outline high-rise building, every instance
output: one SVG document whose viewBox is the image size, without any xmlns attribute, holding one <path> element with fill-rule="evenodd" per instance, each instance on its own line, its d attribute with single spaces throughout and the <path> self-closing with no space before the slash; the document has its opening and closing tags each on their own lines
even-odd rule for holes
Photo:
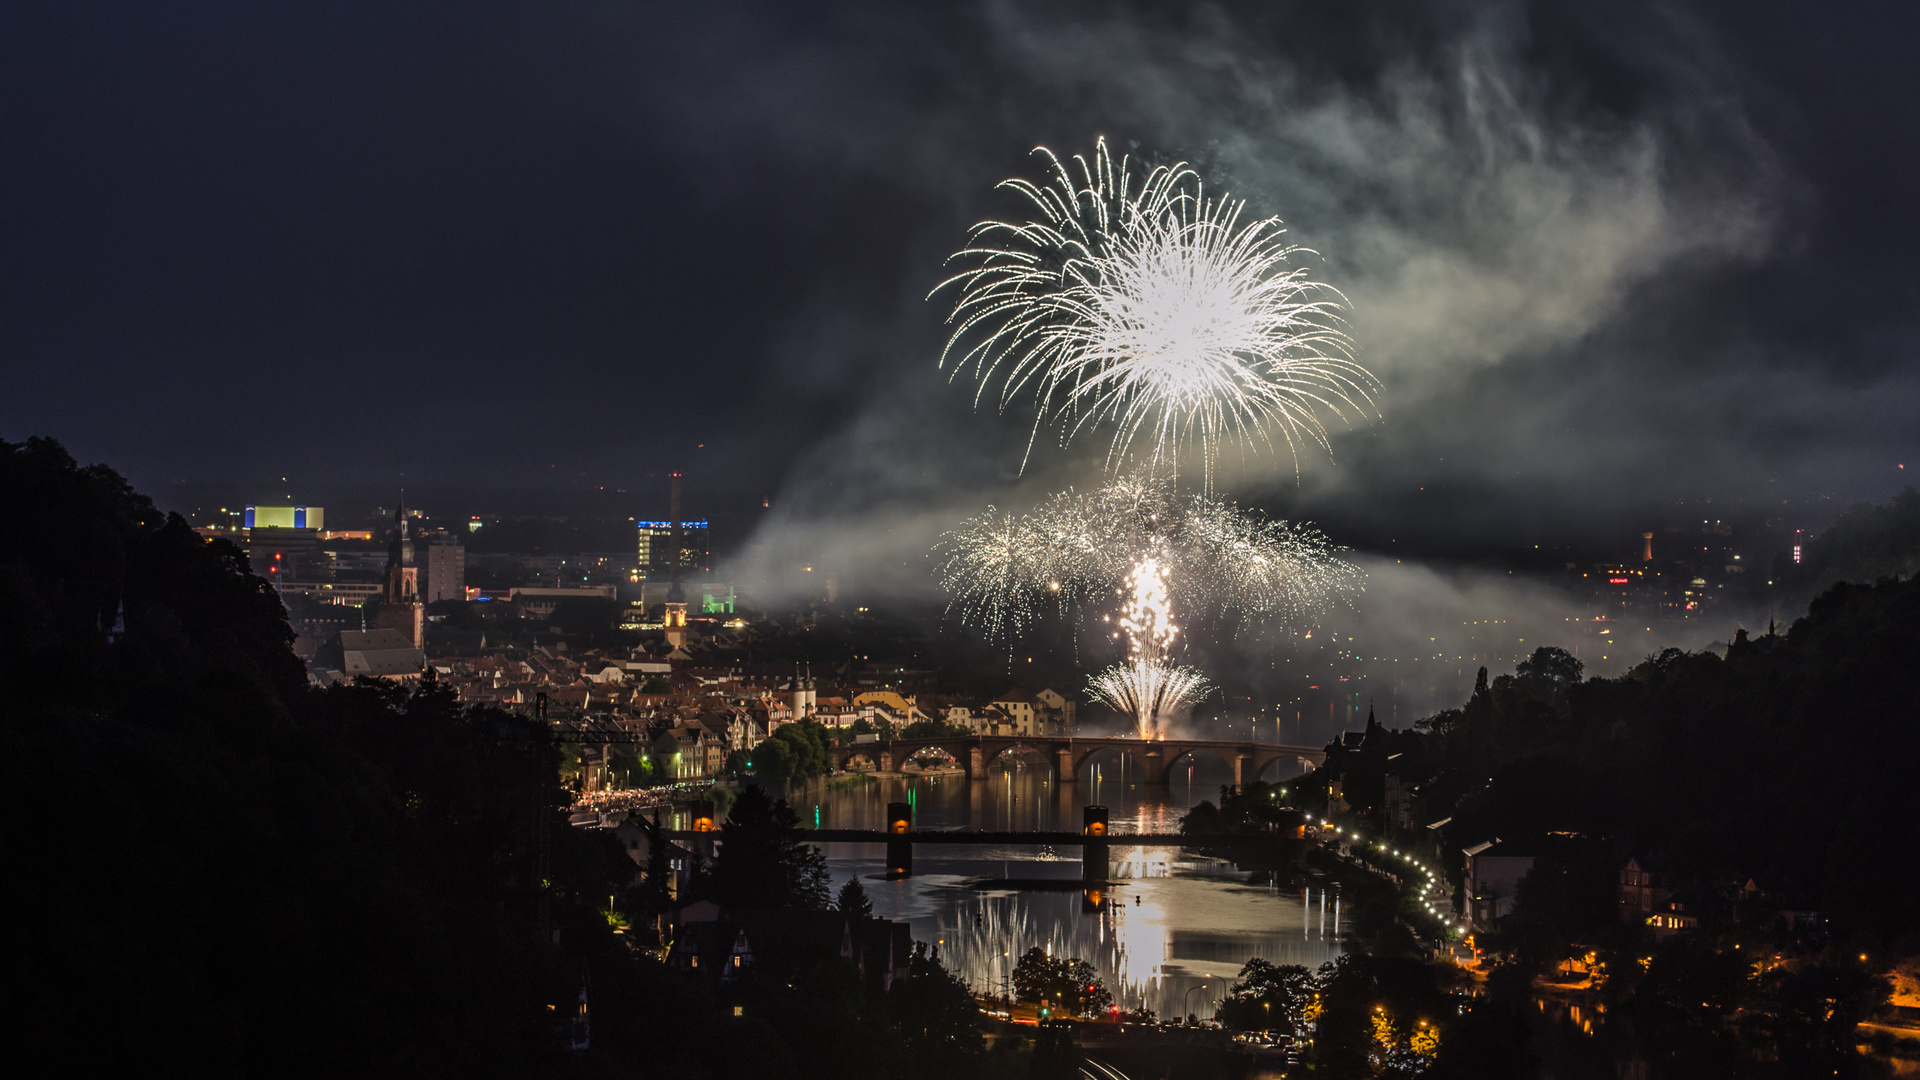
<svg viewBox="0 0 1920 1080">
<path fill-rule="evenodd" d="M 465 600 L 466 549 L 460 535 L 443 530 L 436 530 L 423 535 L 416 547 L 416 556 L 421 572 L 420 592 L 423 602 L 429 604 L 443 600 Z"/>
<path fill-rule="evenodd" d="M 669 520 L 637 520 L 636 571 L 641 578 L 652 580 L 668 579 L 677 580 L 688 573 L 703 574 L 711 571 L 707 520 L 690 521 L 682 519 L 680 505 L 680 472 L 674 471 L 669 477 Z"/>
<path fill-rule="evenodd" d="M 664 609 L 665 638 L 676 654 L 682 650 L 686 636 L 686 602 L 681 582 L 686 554 L 682 531 L 682 519 L 680 501 L 680 473 L 676 471 L 670 475 L 670 535 L 669 542 L 671 583 Z"/>
<path fill-rule="evenodd" d="M 322 556 L 319 549 L 320 531 L 324 526 L 324 510 L 320 507 L 247 504 L 240 516 L 238 538 L 255 573 L 267 578 L 277 586 L 291 578 L 312 577 Z"/>
<path fill-rule="evenodd" d="M 279 528 L 310 529 L 316 531 L 324 530 L 324 508 L 301 505 L 279 506 L 248 504 L 244 507 L 242 527 L 246 529 L 263 528 Z"/>
<path fill-rule="evenodd" d="M 667 520 L 653 521 L 637 521 L 636 567 L 643 577 L 650 579 L 665 579 L 671 576 L 674 566 L 673 522 Z M 708 545 L 708 522 L 704 520 L 680 522 L 679 565 L 682 571 L 700 574 L 711 573 Z"/>
</svg>

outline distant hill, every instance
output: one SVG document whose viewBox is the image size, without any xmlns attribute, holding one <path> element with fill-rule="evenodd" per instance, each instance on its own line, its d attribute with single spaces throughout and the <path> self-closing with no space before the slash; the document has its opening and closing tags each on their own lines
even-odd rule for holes
<svg viewBox="0 0 1920 1080">
<path fill-rule="evenodd" d="M 1770 574 L 1777 610 L 1783 623 L 1805 614 L 1812 600 L 1839 582 L 1870 583 L 1888 577 L 1907 578 L 1920 571 L 1920 494 L 1909 486 L 1883 507 L 1859 502 L 1841 514 L 1828 529 L 1802 547 L 1802 563 L 1794 564 L 1789 553 L 1777 554 Z"/>
</svg>

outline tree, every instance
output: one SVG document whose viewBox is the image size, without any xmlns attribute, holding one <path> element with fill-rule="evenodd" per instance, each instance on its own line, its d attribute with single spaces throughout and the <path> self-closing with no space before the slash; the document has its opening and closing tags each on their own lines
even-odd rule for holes
<svg viewBox="0 0 1920 1080">
<path fill-rule="evenodd" d="M 609 771 L 616 784 L 625 787 L 635 787 L 644 786 L 650 782 L 654 775 L 652 756 L 609 750 Z"/>
<path fill-rule="evenodd" d="M 724 907 L 743 909 L 795 908 L 803 910 L 824 910 L 827 905 L 827 868 L 822 852 L 804 840 L 797 816 L 784 799 L 772 799 L 756 784 L 750 784 L 738 795 L 720 831 L 720 848 L 708 885 L 714 899 Z"/>
<path fill-rule="evenodd" d="M 872 905 L 858 877 L 850 878 L 838 892 L 835 906 L 839 912 L 851 918 L 867 919 L 873 917 Z"/>
<path fill-rule="evenodd" d="M 916 942 L 907 978 L 895 984 L 889 995 L 889 1010 L 895 1026 L 911 1054 L 917 1059 L 921 1072 L 941 1077 L 969 1077 L 977 1075 L 977 1064 L 985 1046 L 980 1028 L 981 1015 L 965 985 L 941 964 L 937 950 L 930 951 L 925 942 Z"/>
<path fill-rule="evenodd" d="M 831 737 L 824 726 L 815 721 L 805 720 L 782 725 L 754 750 L 754 774 L 775 781 L 803 782 L 825 774 L 831 767 Z"/>
<path fill-rule="evenodd" d="M 120 1073 L 161 1061 L 164 1071 L 248 1075 L 429 1073 L 539 1075 L 551 1060 L 544 960 L 576 972 L 591 954 L 598 988 L 641 968 L 607 926 L 607 901 L 632 880 L 634 866 L 607 831 L 569 830 L 558 812 L 554 745 L 543 724 L 454 701 L 443 687 L 308 687 L 280 599 L 231 542 L 202 538 L 180 518 L 161 514 L 106 467 L 80 467 L 55 442 L 39 440 L 1 444 L 0 531 L 0 838 L 16 874 L 39 883 L 14 898 L 24 920 L 41 931 L 13 943 L 9 959 L 36 990 L 13 1014 L 80 1074 Z M 91 814 L 49 814 L 78 776 L 106 800 Z M 535 925 L 564 928 L 563 940 L 528 948 Z M 544 835 L 546 859 L 536 860 L 529 841 Z"/>
<path fill-rule="evenodd" d="M 1796 564 L 1782 551 L 1770 573 L 1781 611 L 1790 615 L 1805 610 L 1813 599 L 1841 581 L 1869 582 L 1891 577 L 1911 577 L 1920 571 L 1920 494 L 1908 486 L 1882 507 L 1858 502 L 1837 517 L 1829 527 L 1804 546 L 1802 561 Z"/>
<path fill-rule="evenodd" d="M 1264 1030 L 1295 1031 L 1300 1027 L 1315 987 L 1313 976 L 1305 967 L 1297 965 L 1275 965 L 1261 958 L 1252 958 L 1243 966 L 1238 981 L 1232 986 L 1219 1010 L 1219 1017 L 1226 1026 L 1242 1030 Z"/>
<path fill-rule="evenodd" d="M 1317 1066 L 1334 1075 L 1373 1076 L 1408 1063 L 1414 1037 L 1423 1030 L 1421 1020 L 1430 1028 L 1452 1014 L 1455 1002 L 1440 989 L 1436 969 L 1412 958 L 1372 956 L 1351 952 L 1321 967 L 1315 981 L 1317 995 L 1313 1052 Z"/>
<path fill-rule="evenodd" d="M 1219 806 L 1204 800 L 1181 818 L 1181 832 L 1195 834 L 1269 831 L 1280 826 L 1298 824 L 1298 814 L 1285 806 L 1280 785 L 1255 780 L 1241 786 L 1223 785 L 1220 789 L 1221 801 Z"/>
<path fill-rule="evenodd" d="M 1027 951 L 1017 963 L 1012 978 L 1018 1001 L 1045 1004 L 1069 1015 L 1089 1016 L 1105 1012 L 1112 1007 L 1111 994 L 1105 989 L 1091 965 L 1077 958 L 1059 958 L 1051 956 L 1041 947 L 1035 946 Z"/>
<path fill-rule="evenodd" d="M 1835 1059 L 1846 1057 L 1856 1041 L 1856 1028 L 1886 1005 L 1892 996 L 1890 983 L 1858 965 L 1826 962 L 1776 969 L 1762 982 L 1768 1011 L 1776 1030 L 1776 1040 L 1781 1056 Z"/>
<path fill-rule="evenodd" d="M 783 781 L 792 777 L 796 771 L 797 753 L 789 741 L 770 738 L 761 742 L 751 753 L 752 775 L 774 781 Z"/>
<path fill-rule="evenodd" d="M 1540 647 L 1528 658 L 1519 662 L 1516 666 L 1514 678 L 1516 683 L 1529 697 L 1546 702 L 1557 709 L 1564 708 L 1570 689 L 1579 684 L 1583 669 L 1582 662 L 1563 649 L 1555 647 Z"/>
<path fill-rule="evenodd" d="M 1465 1014 L 1447 1023 L 1441 1030 L 1432 1067 L 1425 1075 L 1431 1080 L 1532 1080 L 1540 1075 L 1538 1058 L 1531 1048 L 1532 1037 L 1526 1008 L 1503 998 L 1483 997 L 1475 999 Z"/>
<path fill-rule="evenodd" d="M 1018 1002 L 1038 1003 L 1044 1000 L 1057 999 L 1056 991 L 1062 980 L 1056 975 L 1055 960 L 1042 948 L 1034 945 L 1017 961 L 1011 978 Z"/>
<path fill-rule="evenodd" d="M 634 821 L 647 837 L 648 849 L 644 880 L 638 891 L 637 904 L 642 913 L 649 916 L 659 916 L 669 911 L 673 897 L 673 873 L 669 852 L 670 845 L 658 823 L 637 817 Z"/>
</svg>

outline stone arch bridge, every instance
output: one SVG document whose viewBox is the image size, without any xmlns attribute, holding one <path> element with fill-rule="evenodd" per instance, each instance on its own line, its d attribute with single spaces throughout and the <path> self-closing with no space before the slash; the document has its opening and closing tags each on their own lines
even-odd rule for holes
<svg viewBox="0 0 1920 1080">
<path fill-rule="evenodd" d="M 853 759 L 865 757 L 876 770 L 891 772 L 925 750 L 941 750 L 954 759 L 971 779 L 984 779 L 990 765 L 1005 754 L 1039 755 L 1052 763 L 1061 783 L 1073 783 L 1086 760 L 1103 751 L 1116 750 L 1131 756 L 1142 768 L 1143 783 L 1168 784 L 1174 768 L 1188 756 L 1216 755 L 1230 766 L 1236 785 L 1248 783 L 1274 762 L 1295 759 L 1310 767 L 1320 765 L 1326 756 L 1323 748 L 1229 740 L 1145 740 L 1134 738 L 1084 738 L 1064 736 L 982 736 L 974 735 L 850 743 L 832 749 L 834 767 L 844 770 Z"/>
</svg>

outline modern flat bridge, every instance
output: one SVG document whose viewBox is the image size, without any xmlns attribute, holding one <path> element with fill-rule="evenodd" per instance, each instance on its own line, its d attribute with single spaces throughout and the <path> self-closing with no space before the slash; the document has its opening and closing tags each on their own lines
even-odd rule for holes
<svg viewBox="0 0 1920 1080">
<path fill-rule="evenodd" d="M 908 827 L 913 813 L 907 803 L 890 803 L 888 816 L 894 827 L 890 829 L 804 829 L 801 836 L 809 842 L 885 844 L 889 877 L 912 876 L 913 848 L 923 845 L 959 845 L 964 844 L 1081 847 L 1082 879 L 1089 882 L 1105 882 L 1109 873 L 1109 853 L 1111 846 L 1135 846 L 1273 849 L 1299 840 L 1299 826 L 1273 832 L 1195 835 L 1176 833 L 1108 833 L 1106 807 L 1087 806 L 1082 831 L 918 830 Z M 711 817 L 698 819 L 703 828 L 666 831 L 663 835 L 711 858 L 713 842 L 722 838 Z"/>
<path fill-rule="evenodd" d="M 915 756 L 930 750 L 942 751 L 960 765 L 971 779 L 984 779 L 990 766 L 1006 756 L 1040 756 L 1051 762 L 1061 783 L 1073 783 L 1086 760 L 1105 751 L 1116 751 L 1131 757 L 1141 769 L 1141 783 L 1167 785 L 1176 766 L 1186 757 L 1213 754 L 1231 766 L 1235 785 L 1248 783 L 1274 762 L 1293 758 L 1312 768 L 1324 762 L 1324 748 L 1233 740 L 1147 740 L 1136 738 L 1049 736 L 954 736 L 912 739 L 895 739 L 842 745 L 831 751 L 836 769 L 846 769 L 862 758 L 876 771 L 891 772 Z"/>
</svg>

